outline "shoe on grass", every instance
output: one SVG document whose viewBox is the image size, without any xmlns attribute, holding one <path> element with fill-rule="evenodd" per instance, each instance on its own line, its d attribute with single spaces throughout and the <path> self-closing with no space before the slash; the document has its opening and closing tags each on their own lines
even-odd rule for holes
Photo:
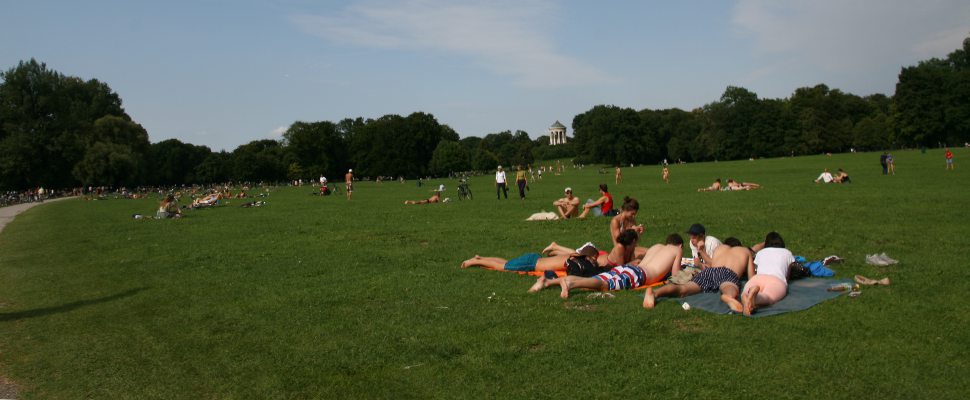
<svg viewBox="0 0 970 400">
<path fill-rule="evenodd" d="M 887 265 L 891 265 L 899 263 L 898 262 L 898 260 L 893 259 L 887 256 L 888 255 L 884 252 L 880 254 L 877 257 L 881 259 L 887 263 Z"/>
<path fill-rule="evenodd" d="M 890 265 L 886 261 L 880 258 L 879 258 L 877 254 L 873 254 L 871 255 L 867 255 L 866 258 L 866 262 L 871 265 L 881 266 L 885 266 Z"/>
</svg>

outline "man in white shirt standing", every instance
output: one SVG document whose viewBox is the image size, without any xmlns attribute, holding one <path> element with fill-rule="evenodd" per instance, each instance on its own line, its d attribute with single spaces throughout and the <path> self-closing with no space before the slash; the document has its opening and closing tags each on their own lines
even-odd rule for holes
<svg viewBox="0 0 970 400">
<path fill-rule="evenodd" d="M 689 242 L 692 255 L 694 259 L 694 264 L 703 268 L 712 266 L 712 256 L 717 248 L 722 242 L 715 237 L 706 235 L 706 230 L 704 226 L 698 223 L 694 223 L 686 232 L 690 238 Z"/>
<path fill-rule="evenodd" d="M 497 166 L 497 171 L 495 175 L 496 185 L 497 190 L 496 191 L 497 199 L 501 200 L 503 193 L 506 200 L 508 198 L 507 193 L 508 192 L 507 185 L 506 174 L 501 165 Z"/>
</svg>

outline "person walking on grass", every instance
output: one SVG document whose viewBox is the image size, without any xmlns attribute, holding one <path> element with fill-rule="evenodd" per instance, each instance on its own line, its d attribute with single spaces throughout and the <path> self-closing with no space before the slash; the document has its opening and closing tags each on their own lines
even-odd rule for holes
<svg viewBox="0 0 970 400">
<path fill-rule="evenodd" d="M 615 184 L 620 184 L 622 181 L 622 173 L 621 168 L 618 164 L 615 169 Z"/>
<path fill-rule="evenodd" d="M 888 174 L 891 175 L 895 175 L 895 167 L 894 158 L 892 154 L 888 152 L 886 162 L 887 162 L 887 166 Z"/>
<path fill-rule="evenodd" d="M 888 172 L 888 154 L 887 152 L 883 152 L 883 153 L 880 157 L 880 164 L 882 168 L 882 174 L 887 176 Z"/>
<path fill-rule="evenodd" d="M 497 166 L 497 171 L 495 175 L 496 185 L 496 191 L 497 199 L 500 200 L 503 193 L 506 200 L 508 198 L 507 193 L 507 183 L 506 174 L 501 165 Z"/>
<path fill-rule="evenodd" d="M 521 166 L 518 166 L 516 174 L 516 182 L 520 199 L 520 200 L 524 200 L 525 198 L 526 191 L 528 187 L 528 182 L 526 172 Z"/>
<path fill-rule="evenodd" d="M 946 168 L 948 170 L 955 170 L 955 167 L 953 161 L 953 153 L 947 148 L 945 148 L 945 152 Z"/>
<path fill-rule="evenodd" d="M 654 308 L 657 297 L 682 297 L 703 292 L 708 293 L 721 293 L 721 300 L 733 311 L 742 313 L 742 304 L 737 300 L 739 293 L 740 278 L 746 274 L 754 275 L 754 267 L 750 250 L 742 246 L 740 240 L 731 237 L 718 246 L 711 263 L 714 266 L 704 268 L 688 282 L 684 284 L 669 284 L 660 288 L 655 292 L 649 287 L 644 297 L 643 307 L 649 309 Z"/>
<path fill-rule="evenodd" d="M 349 169 L 345 176 L 345 189 L 347 200 L 351 200 L 353 191 L 353 176 L 352 169 Z"/>
</svg>

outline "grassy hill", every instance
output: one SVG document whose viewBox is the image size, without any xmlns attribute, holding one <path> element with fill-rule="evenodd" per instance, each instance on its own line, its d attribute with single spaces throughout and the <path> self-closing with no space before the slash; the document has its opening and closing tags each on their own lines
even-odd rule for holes
<svg viewBox="0 0 970 400">
<path fill-rule="evenodd" d="M 968 236 L 970 150 L 956 149 L 957 171 L 945 172 L 942 151 L 896 153 L 897 176 L 882 176 L 876 153 L 671 165 L 671 183 L 661 182 L 659 165 L 624 169 L 622 185 L 593 166 L 532 182 L 526 199 L 496 200 L 490 176 L 473 178 L 474 201 L 457 201 L 455 181 L 442 179 L 452 203 L 405 207 L 403 200 L 427 198 L 431 186 L 416 187 L 415 182 L 358 183 L 353 199 L 311 196 L 312 187 L 272 189 L 263 208 L 240 208 L 241 199 L 222 207 L 187 212 L 182 220 L 133 220 L 133 213 L 153 214 L 158 199 L 57 202 L 21 214 L 0 235 L 0 374 L 18 384 L 24 397 L 43 398 L 583 398 L 596 397 L 639 398 L 964 398 L 970 385 L 970 312 L 966 306 L 970 274 L 962 255 Z M 774 229 L 782 234 L 792 251 L 812 259 L 837 253 L 848 261 L 834 267 L 838 276 L 891 277 L 892 286 L 867 288 L 859 298 L 841 297 L 805 311 L 760 319 L 715 315 L 665 302 L 650 311 L 640 308 L 642 292 L 621 292 L 614 299 L 559 298 L 557 290 L 528 295 L 532 277 L 457 267 L 461 261 L 476 254 L 508 258 L 540 250 L 550 242 L 609 244 L 608 220 L 523 222 L 530 213 L 548 209 L 567 185 L 582 199 L 595 197 L 598 183 L 607 183 L 617 200 L 628 194 L 641 202 L 639 220 L 647 229 L 640 243 L 651 244 L 698 221 L 719 239 L 734 235 L 750 245 Z M 764 189 L 745 192 L 697 193 L 717 177 L 761 183 Z M 855 183 L 820 185 L 811 182 L 824 167 L 847 169 Z M 865 265 L 864 255 L 883 251 L 902 262 L 889 268 Z"/>
</svg>

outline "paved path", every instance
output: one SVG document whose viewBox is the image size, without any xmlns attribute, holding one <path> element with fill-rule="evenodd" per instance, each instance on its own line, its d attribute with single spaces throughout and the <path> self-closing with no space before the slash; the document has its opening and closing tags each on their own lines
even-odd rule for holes
<svg viewBox="0 0 970 400">
<path fill-rule="evenodd" d="M 24 203 L 0 208 L 0 232 L 2 232 L 6 225 L 13 220 L 15 216 L 33 207 L 40 205 L 63 200 L 75 198 L 77 197 L 62 197 L 49 200 L 42 202 Z"/>
</svg>

